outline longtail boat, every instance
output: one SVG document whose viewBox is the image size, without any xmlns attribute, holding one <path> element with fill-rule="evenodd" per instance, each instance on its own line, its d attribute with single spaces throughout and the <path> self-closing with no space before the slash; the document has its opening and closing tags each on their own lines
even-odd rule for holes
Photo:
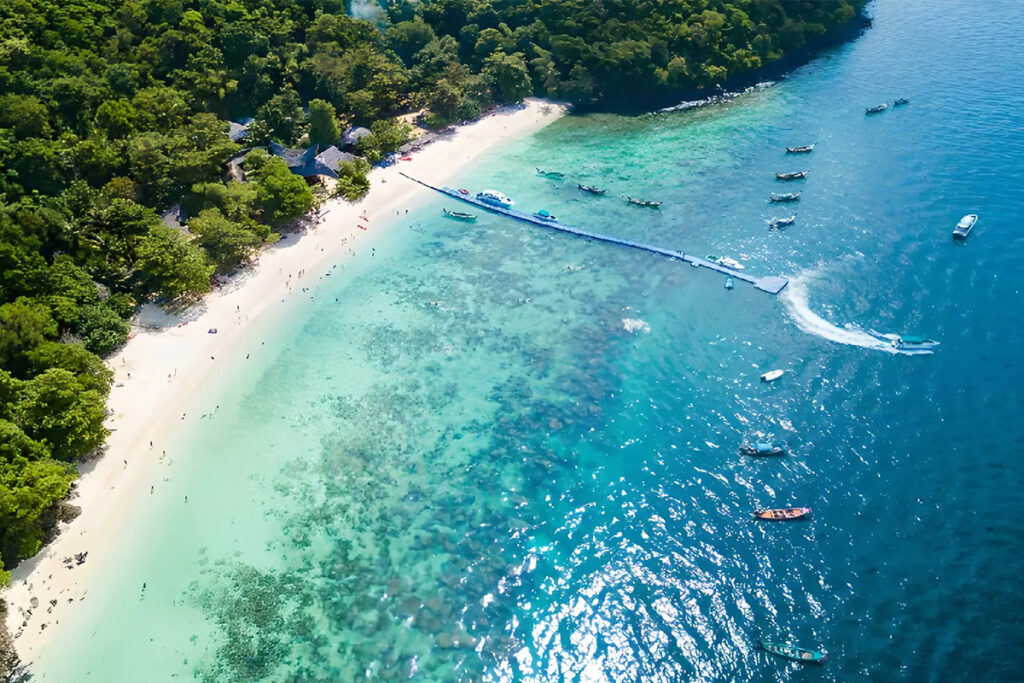
<svg viewBox="0 0 1024 683">
<path fill-rule="evenodd" d="M 792 507 L 794 508 L 771 509 L 756 510 L 752 514 L 754 519 L 772 521 L 785 521 L 798 519 L 807 516 L 811 514 L 811 509 L 807 507 Z"/>
<path fill-rule="evenodd" d="M 635 205 L 643 207 L 652 208 L 658 208 L 662 203 L 661 201 L 657 201 L 643 200 L 634 198 L 627 196 L 626 198 L 629 203 Z"/>
<path fill-rule="evenodd" d="M 787 181 L 806 178 L 808 171 L 799 171 L 797 172 L 781 172 L 775 174 L 777 179 Z"/>
<path fill-rule="evenodd" d="M 865 115 L 870 115 L 880 113 L 886 110 L 888 107 L 887 103 L 883 103 L 877 106 L 870 107 L 865 110 Z"/>
<path fill-rule="evenodd" d="M 821 651 L 801 647 L 787 643 L 778 643 L 762 639 L 757 642 L 760 647 L 770 653 L 784 658 L 793 661 L 812 664 L 824 664 L 827 660 L 827 654 Z"/>
<path fill-rule="evenodd" d="M 448 217 L 456 220 L 467 221 L 472 221 L 476 220 L 477 216 L 476 215 L 458 211 L 451 211 L 447 209 L 443 209 L 444 215 Z"/>
<path fill-rule="evenodd" d="M 787 153 L 808 153 L 812 152 L 816 144 L 817 143 L 811 143 L 813 144 L 803 146 L 789 147 L 785 148 Z"/>
<path fill-rule="evenodd" d="M 902 105 L 909 104 L 910 100 L 908 96 L 903 96 L 898 98 L 894 101 L 893 106 L 897 106 Z"/>
<path fill-rule="evenodd" d="M 578 189 L 593 194 L 598 195 L 602 195 L 606 193 L 606 190 L 597 188 L 597 187 L 578 184 Z"/>
<path fill-rule="evenodd" d="M 783 218 L 773 217 L 769 222 L 769 230 L 775 230 L 790 226 L 796 221 L 796 215 L 794 214 L 789 217 Z"/>
<path fill-rule="evenodd" d="M 539 176 L 556 179 L 560 179 L 567 175 L 563 172 L 542 169 L 540 168 L 536 168 L 536 171 Z"/>
<path fill-rule="evenodd" d="M 794 192 L 792 193 L 788 193 L 782 194 L 772 193 L 770 196 L 770 201 L 775 202 L 789 202 L 796 201 L 799 199 L 801 192 Z"/>
</svg>

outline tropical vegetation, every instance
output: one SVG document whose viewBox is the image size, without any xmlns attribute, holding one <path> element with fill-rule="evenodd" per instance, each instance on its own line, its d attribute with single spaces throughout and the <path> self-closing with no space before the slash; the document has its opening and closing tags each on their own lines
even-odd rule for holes
<svg viewBox="0 0 1024 683">
<path fill-rule="evenodd" d="M 771 63 L 853 18 L 865 0 L 429 0 L 388 3 L 383 27 L 348 18 L 341 0 L 0 0 L 0 570 L 36 552 L 54 526 L 58 505 L 70 492 L 77 462 L 95 453 L 105 441 L 104 408 L 113 375 L 100 359 L 126 342 L 129 318 L 142 301 L 187 301 L 209 290 L 212 279 L 250 261 L 286 224 L 310 211 L 315 199 L 308 185 L 281 160 L 258 149 L 244 155 L 245 179 L 225 177 L 225 162 L 272 140 L 285 145 L 336 144 L 345 124 L 367 125 L 372 133 L 358 141 L 361 158 L 340 166 L 337 193 L 352 200 L 366 194 L 368 166 L 399 148 L 410 132 L 395 115 L 426 108 L 425 122 L 436 127 L 479 116 L 487 107 L 536 94 L 588 105 L 628 93 L 707 87 Z M 243 147 L 228 136 L 229 120 L 253 116 Z M 178 204 L 187 218 L 187 230 L 162 220 L 161 215 Z"/>
</svg>

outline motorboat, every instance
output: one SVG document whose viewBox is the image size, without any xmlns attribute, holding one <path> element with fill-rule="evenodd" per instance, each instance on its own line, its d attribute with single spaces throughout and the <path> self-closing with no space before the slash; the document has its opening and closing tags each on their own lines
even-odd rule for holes
<svg viewBox="0 0 1024 683">
<path fill-rule="evenodd" d="M 809 171 L 788 172 L 776 173 L 776 178 L 780 180 L 789 181 L 798 179 L 802 179 L 806 177 Z"/>
<path fill-rule="evenodd" d="M 791 193 L 783 193 L 785 194 L 773 193 L 770 196 L 770 201 L 775 202 L 790 202 L 799 200 L 801 193 L 799 192 L 793 192 Z"/>
<path fill-rule="evenodd" d="M 627 196 L 626 198 L 629 203 L 635 205 L 648 208 L 658 208 L 663 203 L 660 201 L 642 200 Z"/>
<path fill-rule="evenodd" d="M 868 330 L 868 334 L 881 341 L 888 343 L 894 348 L 903 351 L 926 351 L 930 353 L 934 348 L 940 345 L 940 342 L 917 335 L 883 333 L 872 330 Z"/>
<path fill-rule="evenodd" d="M 776 370 L 771 370 L 764 373 L 760 376 L 761 382 L 771 382 L 776 380 L 780 378 L 784 374 L 784 370 L 780 369 L 774 369 Z"/>
<path fill-rule="evenodd" d="M 954 229 L 953 234 L 954 239 L 963 240 L 967 238 L 978 220 L 978 216 L 975 214 L 969 214 L 962 217 Z"/>
<path fill-rule="evenodd" d="M 811 143 L 813 144 L 803 146 L 789 147 L 785 147 L 786 153 L 808 153 L 812 152 L 816 144 L 817 143 Z"/>
<path fill-rule="evenodd" d="M 726 278 L 724 285 L 725 289 L 730 290 L 734 289 L 734 282 L 733 278 L 730 276 Z"/>
<path fill-rule="evenodd" d="M 821 651 L 801 647 L 787 643 L 778 643 L 762 639 L 758 641 L 758 646 L 770 653 L 784 658 L 793 661 L 810 664 L 824 664 L 827 660 L 827 654 Z"/>
<path fill-rule="evenodd" d="M 811 513 L 811 508 L 807 507 L 790 507 L 792 508 L 770 509 L 755 510 L 752 515 L 755 519 L 769 521 L 788 521 L 808 517 Z"/>
<path fill-rule="evenodd" d="M 472 221 L 476 220 L 477 216 L 473 214 L 457 211 L 452 211 L 447 209 L 443 209 L 444 215 L 455 220 L 466 221 Z"/>
<path fill-rule="evenodd" d="M 901 96 L 894 101 L 893 106 L 897 106 L 909 104 L 910 100 L 908 96 Z"/>
<path fill-rule="evenodd" d="M 509 208 L 514 205 L 514 201 L 502 193 L 495 190 L 485 190 L 476 194 L 476 199 L 481 202 L 501 208 Z"/>
<path fill-rule="evenodd" d="M 781 456 L 786 455 L 786 448 L 784 443 L 776 441 L 771 442 L 761 442 L 744 444 L 739 447 L 739 454 L 756 457 Z"/>
<path fill-rule="evenodd" d="M 744 270 L 745 266 L 731 257 L 721 257 L 716 261 L 720 264 L 735 270 Z"/>
<path fill-rule="evenodd" d="M 888 103 L 883 103 L 873 107 L 866 108 L 865 113 L 866 115 L 870 115 L 880 113 L 884 111 L 888 108 Z"/>
<path fill-rule="evenodd" d="M 536 217 L 546 221 L 550 221 L 554 222 L 558 220 L 556 217 L 545 210 L 540 210 L 534 214 Z"/>
<path fill-rule="evenodd" d="M 769 229 L 774 230 L 784 228 L 793 225 L 796 219 L 796 215 L 794 214 L 789 217 L 781 218 L 773 217 L 769 222 Z"/>
<path fill-rule="evenodd" d="M 578 184 L 578 189 L 593 194 L 597 195 L 601 195 L 605 194 L 607 190 L 598 188 L 593 186 L 589 186 L 581 184 Z"/>
</svg>

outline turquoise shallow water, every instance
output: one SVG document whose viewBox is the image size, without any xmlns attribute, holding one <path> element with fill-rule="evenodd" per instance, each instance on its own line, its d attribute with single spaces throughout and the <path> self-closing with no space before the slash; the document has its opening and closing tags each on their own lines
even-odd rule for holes
<svg viewBox="0 0 1024 683">
<path fill-rule="evenodd" d="M 375 250 L 336 271 L 274 331 L 253 336 L 253 365 L 218 378 L 195 412 L 218 410 L 169 444 L 168 476 L 123 532 L 122 557 L 93 559 L 110 565 L 110 576 L 62 626 L 65 636 L 34 668 L 47 681 L 105 680 L 308 681 L 392 680 L 579 681 L 1019 680 L 1023 502 L 1020 355 L 1024 131 L 1024 51 L 1019 40 L 1021 4 L 878 0 L 873 29 L 777 85 L 719 107 L 636 119 L 598 115 L 566 119 L 463 174 L 468 188 L 498 187 L 529 209 L 546 208 L 568 223 L 692 252 L 734 256 L 754 272 L 791 274 L 793 289 L 778 300 L 741 284 L 729 293 L 718 276 L 642 253 L 574 240 L 487 215 L 469 226 L 440 219 L 440 199 L 396 224 Z M 792 229 L 767 231 L 774 171 L 811 169 Z M 754 650 L 759 635 L 826 648 L 832 660 L 822 669 L 803 670 Z M 923 334 L 942 342 L 933 356 L 905 357 L 870 348 L 865 329 Z M 748 520 L 751 508 L 792 504 L 814 507 L 811 522 L 765 526 Z M 740 458 L 735 446 L 754 437 L 785 439 L 794 457 L 766 462 Z M 974 236 L 962 247 L 950 241 L 951 226 L 967 211 L 982 215 Z M 912 104 L 866 119 L 862 108 L 905 93 Z M 628 207 L 618 194 L 664 199 L 659 212 Z M 536 177 L 535 165 L 572 172 L 564 184 Z M 780 147 L 816 141 L 813 155 L 786 158 Z M 761 385 L 757 375 L 771 367 L 789 370 L 774 386 Z M 576 180 L 610 188 L 604 199 L 577 192 Z M 627 332 L 623 319 L 643 320 L 650 331 Z"/>
</svg>

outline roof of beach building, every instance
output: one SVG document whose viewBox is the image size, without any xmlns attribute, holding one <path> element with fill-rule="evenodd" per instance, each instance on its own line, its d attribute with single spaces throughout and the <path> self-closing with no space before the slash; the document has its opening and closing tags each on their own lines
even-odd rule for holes
<svg viewBox="0 0 1024 683">
<path fill-rule="evenodd" d="M 342 143 L 345 145 L 353 145 L 357 143 L 360 138 L 373 134 L 370 130 L 364 127 L 352 127 L 346 130 L 342 138 Z"/>
<path fill-rule="evenodd" d="M 316 156 L 316 161 L 334 172 L 336 172 L 340 163 L 345 162 L 352 161 L 356 158 L 355 155 L 341 151 L 338 147 L 332 145 Z"/>
</svg>

